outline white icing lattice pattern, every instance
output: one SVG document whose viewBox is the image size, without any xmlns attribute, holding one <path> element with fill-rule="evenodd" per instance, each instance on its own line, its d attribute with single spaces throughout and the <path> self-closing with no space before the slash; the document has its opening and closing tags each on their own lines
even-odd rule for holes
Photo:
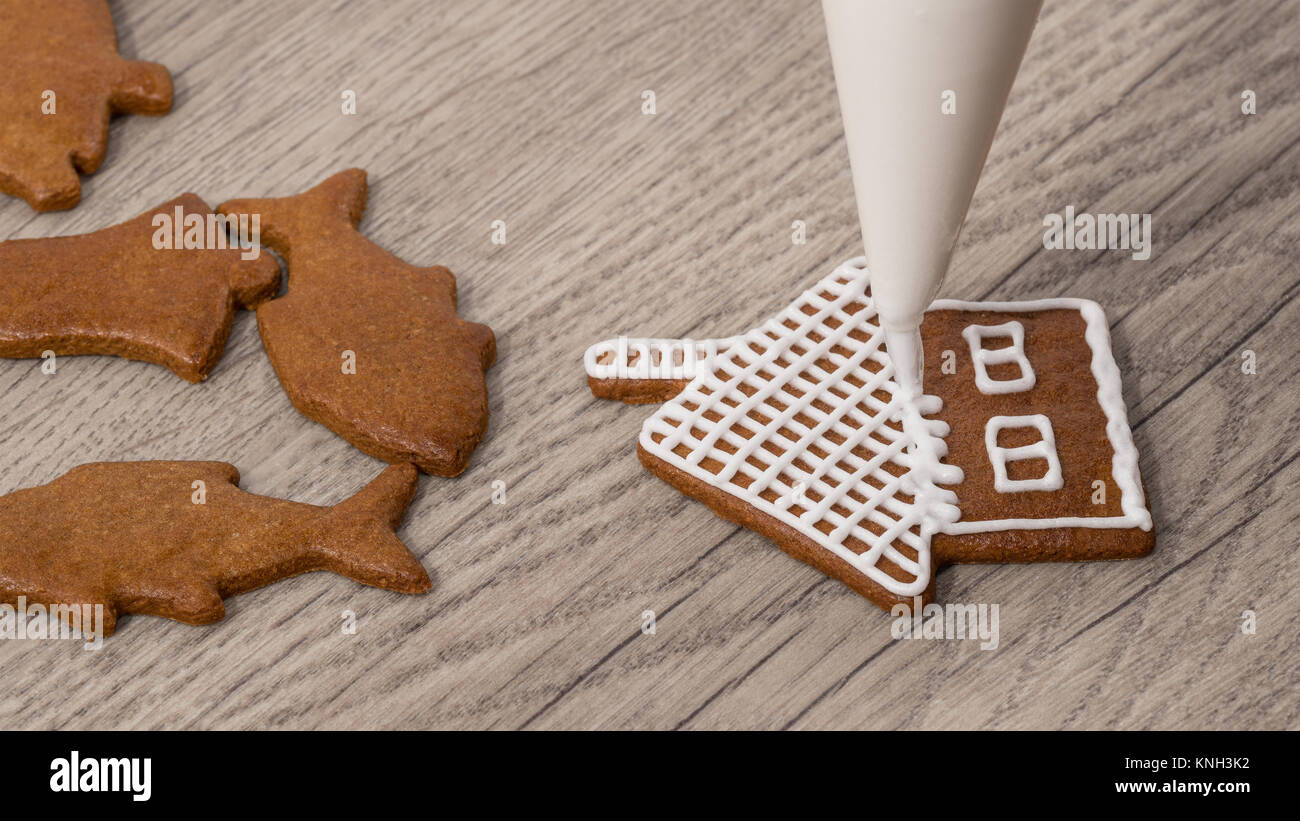
<svg viewBox="0 0 1300 821">
<path fill-rule="evenodd" d="M 699 373 L 684 391 L 645 422 L 639 442 L 653 456 L 748 503 L 801 533 L 897 596 L 921 594 L 930 584 L 930 537 L 938 528 L 959 518 L 955 494 L 937 486 L 961 482 L 961 469 L 945 464 L 947 424 L 923 417 L 941 409 L 939 398 L 928 395 L 907 403 L 883 347 L 883 333 L 876 321 L 860 259 L 837 270 L 770 321 L 738 338 L 711 358 L 711 368 Z"/>
</svg>

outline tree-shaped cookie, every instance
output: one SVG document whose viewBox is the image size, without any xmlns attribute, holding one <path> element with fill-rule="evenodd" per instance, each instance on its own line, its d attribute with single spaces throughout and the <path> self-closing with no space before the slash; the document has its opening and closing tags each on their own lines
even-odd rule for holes
<svg viewBox="0 0 1300 821">
<path fill-rule="evenodd" d="M 0 602 L 13 604 L 20 598 L 49 607 L 102 606 L 104 634 L 111 634 L 121 613 L 139 613 L 161 616 L 192 624 L 207 624 L 224 618 L 223 599 L 307 571 L 328 570 L 365 584 L 405 593 L 423 593 L 432 587 L 426 571 L 395 534 L 416 488 L 419 473 L 410 465 L 392 465 L 352 498 L 329 508 L 247 493 L 238 487 L 239 475 L 233 466 L 219 462 L 157 462 L 87 463 L 50 483 L 0 497 Z"/>
<path fill-rule="evenodd" d="M 1071 298 L 1014 303 L 935 302 L 923 323 L 926 395 L 913 401 L 897 383 L 872 302 L 868 275 L 860 259 L 846 263 L 769 321 L 743 335 L 713 340 L 623 339 L 597 343 L 585 355 L 589 384 L 596 395 L 636 402 L 665 401 L 643 425 L 637 448 L 641 462 L 654 474 L 728 519 L 775 540 L 783 550 L 842 582 L 882 607 L 934 596 L 934 573 L 945 564 L 1130 558 L 1151 552 L 1154 536 L 1104 314 L 1096 303 Z"/>
<path fill-rule="evenodd" d="M 38 212 L 72 208 L 80 199 L 79 173 L 94 174 L 106 153 L 110 115 L 117 113 L 160 115 L 170 111 L 173 89 L 168 71 L 160 64 L 125 60 L 119 56 L 112 18 L 106 0 L 0 0 L 0 192 L 23 198 Z"/>
<path fill-rule="evenodd" d="M 443 266 L 420 268 L 404 262 L 365 238 L 357 230 L 366 206 L 366 172 L 356 168 L 338 173 L 305 193 L 285 198 L 233 200 L 217 207 L 226 215 L 259 215 L 263 242 L 287 260 L 288 294 L 261 305 L 257 314 L 264 347 L 289 398 L 300 413 L 321 423 L 363 451 L 391 462 L 410 461 L 431 474 L 454 476 L 463 471 L 489 420 L 484 372 L 495 360 L 495 340 L 490 327 L 461 320 L 456 313 L 456 278 Z"/>
<path fill-rule="evenodd" d="M 91 234 L 49 238 L 12 240 L 0 243 L 0 357 L 27 358 L 84 354 L 109 354 L 163 365 L 189 381 L 198 382 L 206 377 L 223 352 L 236 307 L 251 308 L 274 295 L 279 283 L 279 265 L 272 255 L 234 247 L 218 217 L 196 195 L 186 194 L 129 221 Z"/>
</svg>

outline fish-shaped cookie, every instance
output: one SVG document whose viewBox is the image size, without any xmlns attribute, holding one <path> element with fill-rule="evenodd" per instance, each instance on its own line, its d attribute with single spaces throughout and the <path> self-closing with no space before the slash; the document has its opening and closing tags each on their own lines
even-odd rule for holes
<svg viewBox="0 0 1300 821">
<path fill-rule="evenodd" d="M 224 618 L 223 599 L 304 572 L 326 569 L 362 583 L 405 593 L 424 593 L 432 587 L 426 571 L 395 534 L 416 488 L 418 473 L 412 465 L 392 465 L 357 494 L 332 508 L 246 493 L 238 487 L 238 470 L 222 462 L 149 461 L 92 463 L 77 467 L 50 483 L 0 496 L 0 602 L 15 603 L 19 597 L 46 605 L 103 605 L 104 636 L 112 634 L 119 614 L 140 613 L 161 616 L 192 624 L 208 624 Z"/>
<path fill-rule="evenodd" d="M 98 169 L 106 154 L 110 116 L 115 113 L 159 115 L 170 111 L 174 89 L 167 69 L 160 64 L 122 59 L 117 52 L 116 32 L 106 0 L 0 0 L 0 193 L 21 197 L 36 211 L 63 210 L 77 205 L 81 194 L 78 171 L 89 175 Z"/>
<path fill-rule="evenodd" d="M 222 355 L 236 308 L 250 308 L 275 295 L 281 272 L 274 256 L 236 247 L 206 203 L 194 194 L 185 194 L 124 223 L 87 234 L 0 242 L 0 358 L 38 358 L 50 351 L 56 355 L 109 354 L 163 365 L 190 382 L 203 381 Z"/>
<path fill-rule="evenodd" d="M 489 414 L 484 373 L 496 359 L 495 337 L 488 326 L 459 319 L 456 308 L 456 278 L 442 266 L 420 268 L 405 262 L 368 240 L 357 230 L 366 206 L 367 184 L 364 170 L 352 169 L 338 173 L 307 192 L 286 198 L 232 200 L 217 207 L 220 214 L 259 216 L 262 242 L 285 258 L 289 272 L 288 293 L 258 307 L 259 326 L 265 349 L 290 400 L 302 414 L 321 423 L 361 450 L 391 462 L 409 461 L 430 474 L 453 476 L 462 472 L 485 430 Z"/>
</svg>

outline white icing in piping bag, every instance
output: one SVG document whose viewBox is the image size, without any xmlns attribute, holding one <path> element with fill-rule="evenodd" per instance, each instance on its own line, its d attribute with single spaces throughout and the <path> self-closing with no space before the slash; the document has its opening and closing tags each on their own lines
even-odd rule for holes
<svg viewBox="0 0 1300 821">
<path fill-rule="evenodd" d="M 822 0 L 875 306 L 898 380 L 912 396 L 921 396 L 922 350 L 919 329 L 924 310 L 937 295 L 1009 93 L 1043 2 L 1038 0 Z"/>
</svg>

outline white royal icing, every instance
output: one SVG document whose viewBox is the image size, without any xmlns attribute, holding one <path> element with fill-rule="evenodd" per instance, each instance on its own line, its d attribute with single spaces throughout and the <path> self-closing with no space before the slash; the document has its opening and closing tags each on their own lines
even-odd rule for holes
<svg viewBox="0 0 1300 821">
<path fill-rule="evenodd" d="M 1024 326 L 1016 320 L 995 326 L 970 325 L 963 330 L 962 335 L 969 345 L 975 372 L 975 384 L 978 390 L 987 395 L 1005 394 L 1030 390 L 1036 383 L 1036 377 L 1024 350 Z M 1021 370 L 1021 376 L 1013 379 L 995 380 L 990 377 L 987 370 L 988 365 L 1015 362 Z M 982 344 L 985 338 L 1009 337 L 1013 343 L 1008 347 L 987 350 Z"/>
<path fill-rule="evenodd" d="M 648 377 L 651 355 L 676 340 L 640 339 L 602 342 L 587 349 L 586 372 L 594 378 L 690 378 L 685 388 L 644 423 L 638 443 L 654 457 L 745 502 L 799 532 L 899 597 L 918 595 L 928 587 L 931 573 L 930 542 L 936 532 L 955 534 L 1015 529 L 1151 527 L 1104 317 L 1099 306 L 1086 300 L 1060 299 L 1018 303 L 935 302 L 931 308 L 1018 312 L 1063 308 L 1079 310 L 1087 323 L 1086 340 L 1093 354 L 1091 365 L 1113 450 L 1113 475 L 1122 495 L 1123 516 L 961 521 L 956 493 L 939 485 L 957 485 L 964 479 L 959 467 L 943 463 L 949 425 L 933 417 L 943 409 L 939 397 L 915 397 L 898 386 L 870 297 L 864 258 L 849 260 L 773 318 L 740 337 L 692 343 L 697 357 L 669 367 L 664 376 Z M 1044 441 L 1030 447 L 1050 464 L 1047 476 L 1029 482 L 1037 489 L 1059 489 L 1062 476 L 1050 424 L 1044 416 L 1009 418 L 1043 420 Z M 899 580 L 878 565 L 885 559 L 912 578 Z M 1005 459 L 1030 458 L 1027 449 L 1001 449 Z M 845 545 L 850 537 L 868 547 L 859 554 Z M 694 376 L 687 376 L 684 362 L 693 362 Z M 904 472 L 897 476 L 885 468 L 891 464 Z M 898 548 L 914 550 L 915 560 Z"/>
<path fill-rule="evenodd" d="M 995 490 L 1002 493 L 1034 490 L 1041 491 L 1052 491 L 1062 489 L 1064 482 L 1051 423 L 1047 416 L 1039 414 L 1020 416 L 993 416 L 986 422 L 985 445 L 995 473 Z M 1007 463 L 1011 461 L 1040 458 L 1046 460 L 1049 468 L 1042 477 L 1024 480 L 1013 480 L 1008 478 Z M 1001 430 L 1032 427 L 1040 433 L 1040 440 L 1030 445 L 1012 448 L 1003 448 L 996 443 Z"/>
<path fill-rule="evenodd" d="M 1086 323 L 1085 340 L 1092 353 L 1090 368 L 1098 388 L 1097 399 L 1107 420 L 1106 433 L 1112 448 L 1112 478 L 1121 491 L 1121 516 L 1103 517 L 1065 517 L 1034 519 L 1022 518 L 951 523 L 943 529 L 945 533 L 958 534 L 1017 529 L 1047 529 L 1071 527 L 1106 528 L 1139 528 L 1148 532 L 1152 527 L 1152 517 L 1146 505 L 1138 467 L 1137 451 L 1132 436 L 1122 395 L 1122 380 L 1111 349 L 1109 329 L 1102 307 L 1092 300 L 1070 298 L 1055 298 L 1020 302 L 970 302 L 954 300 L 935 300 L 928 310 L 958 310 L 1008 312 L 1027 312 L 1060 309 L 1078 310 Z"/>
<path fill-rule="evenodd" d="M 594 344 L 587 349 L 584 360 L 587 375 L 597 379 L 655 379 L 674 380 L 691 379 L 718 353 L 733 344 L 736 338 L 705 340 L 619 337 Z"/>
</svg>

